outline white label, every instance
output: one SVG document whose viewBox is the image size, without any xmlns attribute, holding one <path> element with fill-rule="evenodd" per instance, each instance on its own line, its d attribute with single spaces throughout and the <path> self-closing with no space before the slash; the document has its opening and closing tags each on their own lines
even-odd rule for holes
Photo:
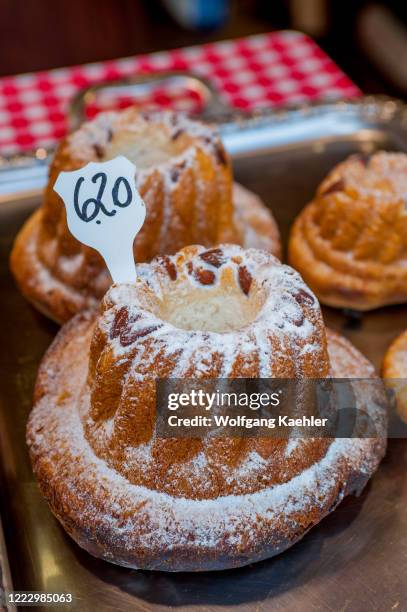
<svg viewBox="0 0 407 612">
<path fill-rule="evenodd" d="M 77 240 L 97 250 L 103 257 L 115 283 L 133 282 L 136 277 L 136 271 L 133 250 L 134 239 L 144 223 L 146 212 L 145 204 L 135 186 L 136 166 L 122 155 L 113 159 L 102 163 L 91 162 L 76 171 L 60 173 L 54 185 L 54 190 L 60 195 L 66 207 L 68 228 Z"/>
</svg>

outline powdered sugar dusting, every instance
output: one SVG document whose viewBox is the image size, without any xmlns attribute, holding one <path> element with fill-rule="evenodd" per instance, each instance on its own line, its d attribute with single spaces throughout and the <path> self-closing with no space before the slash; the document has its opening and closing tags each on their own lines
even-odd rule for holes
<svg viewBox="0 0 407 612">
<path fill-rule="evenodd" d="M 162 457 L 153 453 L 156 438 L 136 444 L 127 444 L 118 449 L 122 454 L 121 470 L 113 468 L 109 455 L 103 458 L 85 433 L 90 417 L 91 398 L 86 380 L 87 349 L 94 324 L 89 320 L 74 321 L 48 355 L 41 368 L 39 398 L 30 417 L 28 439 L 35 471 L 57 516 L 85 548 L 115 562 L 149 567 L 148 555 L 159 555 L 174 551 L 174 567 L 178 551 L 185 549 L 196 554 L 220 551 L 231 558 L 237 554 L 258 555 L 255 550 L 270 550 L 271 541 L 277 550 L 302 534 L 346 494 L 362 486 L 376 468 L 384 450 L 384 439 L 335 439 L 322 446 L 324 452 L 309 462 L 308 449 L 314 453 L 320 446 L 313 440 L 290 440 L 266 456 L 260 439 L 255 441 L 255 447 L 231 440 L 232 446 L 209 438 L 198 445 L 197 451 L 180 462 L 170 461 L 167 468 L 168 480 L 165 490 L 133 482 L 130 477 L 135 465 L 141 474 L 148 472 Z M 137 282 L 146 285 L 141 293 L 138 285 L 114 287 L 106 298 L 98 327 L 104 333 L 110 333 L 117 307 L 125 301 L 133 306 L 148 297 L 148 273 Z M 367 376 L 370 371 L 365 361 L 347 342 L 334 334 L 329 333 L 332 370 L 336 376 L 347 363 L 350 375 L 358 364 Z M 357 397 L 373 420 L 380 435 L 385 435 L 384 408 L 372 402 L 367 391 Z M 129 388 L 136 389 L 132 382 L 145 383 L 147 370 L 134 362 L 124 378 L 123 394 Z M 203 484 L 200 497 L 179 494 L 178 486 L 186 477 Z M 115 416 L 108 416 L 99 423 L 99 445 L 116 432 Z M 109 342 L 120 354 L 115 367 L 125 364 L 130 356 L 126 347 L 119 348 L 120 330 L 116 324 Z M 214 494 L 212 488 L 218 486 L 221 476 L 232 493 Z M 149 351 L 144 341 L 136 341 L 143 359 L 147 359 Z M 258 488 L 246 492 L 241 487 L 254 477 Z M 217 455 L 225 448 L 227 462 L 213 461 L 213 452 Z M 268 476 L 282 467 L 280 478 L 274 485 Z M 132 324 L 129 330 L 122 326 L 122 341 L 128 342 L 126 334 L 135 332 Z M 172 326 L 176 351 L 181 340 L 176 329 Z M 196 360 L 204 366 L 204 346 Z M 154 343 L 159 341 L 162 331 L 155 330 Z M 297 466 L 296 471 L 289 468 L 291 457 Z M 311 298 L 301 294 L 301 299 L 311 303 Z M 277 463 L 269 462 L 275 452 Z M 206 350 L 206 363 L 212 359 Z M 238 460 L 231 463 L 233 452 Z M 261 255 L 262 266 L 268 264 Z M 165 274 L 161 268 L 155 275 Z M 145 315 L 155 317 L 149 310 Z M 246 345 L 248 351 L 253 338 Z"/>
<path fill-rule="evenodd" d="M 193 139 L 197 139 L 201 147 L 211 152 L 214 146 L 219 140 L 218 133 L 214 127 L 196 120 L 190 119 L 186 114 L 167 111 L 141 111 L 137 108 L 131 107 L 123 111 L 115 111 L 100 113 L 93 120 L 83 124 L 81 128 L 68 137 L 67 145 L 71 154 L 78 160 L 88 161 L 96 156 L 95 145 L 99 147 L 104 156 L 115 138 L 120 139 L 122 134 L 130 134 L 132 142 L 137 141 L 152 123 L 161 126 L 162 135 L 166 137 L 166 143 L 175 142 L 178 134 L 186 134 Z M 172 166 L 178 161 L 176 154 L 171 156 L 171 162 L 162 162 L 154 165 L 160 168 L 164 165 Z M 179 161 L 192 153 L 195 145 L 186 152 L 182 151 L 179 156 Z M 150 148 L 154 147 L 154 143 L 150 141 Z M 146 172 L 142 168 L 141 173 Z"/>
<path fill-rule="evenodd" d="M 124 307 L 128 309 L 129 315 L 134 321 L 134 330 L 150 327 L 157 327 L 148 337 L 152 341 L 150 362 L 154 363 L 155 355 L 164 351 L 175 353 L 180 352 L 172 377 L 181 377 L 192 362 L 197 376 L 204 375 L 208 368 L 208 355 L 222 354 L 223 366 L 218 376 L 229 377 L 237 356 L 252 356 L 255 350 L 258 354 L 260 361 L 258 376 L 267 377 L 275 375 L 273 368 L 274 357 L 278 356 L 277 339 L 282 346 L 283 353 L 287 352 L 288 340 L 292 344 L 298 343 L 299 347 L 296 359 L 315 356 L 316 365 L 325 361 L 319 335 L 323 324 L 317 300 L 304 284 L 300 276 L 269 254 L 254 249 L 244 250 L 234 245 L 224 245 L 220 247 L 228 264 L 218 269 L 198 256 L 206 250 L 202 246 L 179 252 L 185 254 L 169 258 L 178 269 L 178 290 L 181 282 L 185 293 L 196 288 L 211 293 L 218 284 L 222 285 L 222 275 L 227 267 L 232 271 L 237 287 L 239 266 L 244 265 L 255 281 L 257 289 L 265 295 L 263 305 L 252 322 L 240 329 L 226 333 L 196 330 L 192 333 L 176 327 L 159 317 L 156 309 L 145 309 L 139 300 L 146 285 L 158 301 L 165 300 L 174 283 L 170 280 L 159 260 L 145 265 L 138 266 L 139 283 L 134 286 L 115 286 L 109 291 L 106 301 L 114 312 Z M 198 277 L 187 272 L 188 265 L 199 266 L 199 270 L 210 270 L 216 280 L 210 286 L 202 286 Z M 132 349 L 123 347 L 117 338 L 112 344 L 117 358 Z M 306 317 L 302 305 L 294 297 L 302 292 L 307 292 L 308 299 Z M 106 320 L 99 323 L 108 334 L 112 313 L 107 310 Z M 315 376 L 324 373 L 316 368 Z M 270 334 L 273 338 L 274 344 L 270 341 Z"/>
<path fill-rule="evenodd" d="M 407 199 L 407 176 L 406 172 L 407 166 L 406 155 L 402 153 L 379 151 L 366 158 L 362 155 L 356 155 L 352 156 L 336 167 L 329 177 L 329 181 L 334 182 L 340 176 L 344 182 L 344 189 L 349 188 L 357 191 L 359 196 L 368 199 L 372 198 L 377 202 L 388 202 L 397 204 L 400 200 L 404 203 Z"/>
<path fill-rule="evenodd" d="M 30 428 L 30 444 L 35 454 L 41 448 L 68 448 L 69 457 L 76 470 L 63 471 L 66 487 L 73 491 L 86 491 L 89 482 L 97 483 L 110 493 L 102 505 L 92 511 L 93 499 L 88 500 L 89 512 L 97 511 L 98 519 L 106 528 L 114 531 L 130 543 L 134 538 L 136 522 L 137 539 L 141 545 L 152 548 L 187 545 L 190 541 L 190 533 L 195 535 L 194 546 L 206 548 L 218 547 L 226 538 L 229 544 L 237 544 L 256 537 L 255 522 L 270 523 L 288 520 L 320 499 L 323 506 L 323 501 L 341 477 L 344 461 L 351 469 L 365 471 L 368 475 L 376 465 L 376 460 L 369 460 L 370 440 L 338 439 L 332 442 L 326 455 L 321 461 L 296 476 L 288 482 L 247 495 L 233 495 L 207 500 L 194 500 L 175 497 L 131 484 L 96 457 L 83 434 L 83 428 L 74 404 L 61 411 L 53 411 L 50 416 L 48 398 L 43 398 L 36 407 Z M 245 469 L 250 470 L 252 466 L 262 464 L 261 458 L 253 453 L 245 460 Z M 124 523 L 119 517 L 123 514 L 129 515 L 129 509 L 141 506 L 143 511 L 139 516 L 130 514 L 128 521 Z M 52 426 L 47 429 L 40 426 L 45 420 Z M 56 475 L 60 466 L 56 463 L 53 470 Z M 199 466 L 201 456 L 195 460 Z"/>
</svg>

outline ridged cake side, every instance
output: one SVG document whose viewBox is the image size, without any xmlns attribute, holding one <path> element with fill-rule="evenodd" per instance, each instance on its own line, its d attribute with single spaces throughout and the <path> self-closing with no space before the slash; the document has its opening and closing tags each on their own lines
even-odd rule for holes
<svg viewBox="0 0 407 612">
<path fill-rule="evenodd" d="M 133 108 L 117 113 L 102 113 L 93 121 L 85 124 L 62 143 L 56 152 L 42 206 L 28 219 L 16 237 L 10 261 L 12 271 L 23 294 L 42 312 L 59 322 L 64 322 L 81 310 L 95 306 L 110 286 L 111 278 L 103 261 L 98 252 L 78 242 L 68 231 L 64 205 L 53 187 L 59 172 L 75 170 L 90 162 L 103 161 L 123 154 L 137 164 L 136 184 L 147 205 L 146 220 L 136 239 L 134 249 L 136 262 L 149 261 L 153 256 L 175 252 L 188 244 L 199 243 L 209 247 L 225 240 L 248 247 L 262 248 L 278 256 L 282 255 L 278 229 L 271 212 L 256 195 L 233 182 L 230 161 L 214 128 L 170 112 L 141 113 Z"/>
<path fill-rule="evenodd" d="M 325 377 L 330 371 L 324 326 L 318 302 L 296 272 L 266 253 L 233 246 L 221 246 L 210 250 L 199 247 L 187 247 L 174 256 L 168 256 L 138 267 L 138 281 L 133 285 L 114 286 L 105 297 L 92 339 L 88 379 L 82 394 L 81 410 L 87 440 L 96 454 L 130 482 L 175 495 L 197 499 L 247 493 L 284 482 L 321 459 L 329 446 L 329 440 L 310 440 L 288 445 L 286 440 L 208 438 L 199 440 L 159 439 L 155 429 L 156 378 L 301 377 Z"/>
<path fill-rule="evenodd" d="M 276 446 L 282 465 L 292 455 L 297 458 L 298 470 L 282 482 L 245 494 L 230 494 L 206 499 L 178 497 L 176 479 L 173 490 L 162 492 L 132 483 L 105 460 L 97 456 L 85 435 L 84 418 L 80 411 L 80 389 L 85 385 L 90 342 L 94 331 L 95 313 L 79 315 L 63 328 L 43 360 L 36 385 L 35 404 L 29 420 L 27 436 L 33 468 L 43 493 L 53 512 L 73 539 L 91 554 L 123 566 L 166 571 L 198 571 L 217 570 L 242 566 L 280 553 L 298 540 L 314 525 L 335 508 L 346 495 L 360 492 L 377 467 L 385 451 L 386 419 L 386 404 L 378 405 L 368 396 L 359 397 L 360 407 L 367 412 L 377 427 L 378 437 L 373 439 L 333 439 L 324 456 L 307 467 L 309 448 L 299 440 L 292 441 L 284 447 Z M 372 366 L 350 343 L 336 334 L 327 333 L 333 376 L 372 377 Z M 265 461 L 261 470 L 257 470 L 258 479 L 267 474 L 268 467 Z M 259 462 L 261 456 L 256 452 L 253 457 Z M 250 456 L 243 461 L 250 466 Z M 196 465 L 196 472 L 200 472 L 202 466 Z"/>
<path fill-rule="evenodd" d="M 356 155 L 349 158 L 335 168 L 322 183 L 313 201 L 300 213 L 292 228 L 289 249 L 289 262 L 302 273 L 305 281 L 315 292 L 322 302 L 335 306 L 342 306 L 366 310 L 386 304 L 407 302 L 407 212 L 406 205 L 407 183 L 407 154 L 380 152 L 368 157 Z"/>
<path fill-rule="evenodd" d="M 100 284 L 106 289 L 103 279 L 106 274 L 104 263 L 97 252 L 79 243 L 70 233 L 67 226 L 65 209 L 59 195 L 52 189 L 59 172 L 78 169 L 90 161 L 105 161 L 120 154 L 128 156 L 137 165 L 136 184 L 147 207 L 146 221 L 138 235 L 135 245 L 135 261 L 147 261 L 157 254 L 172 252 L 189 243 L 199 242 L 209 245 L 225 240 L 234 242 L 240 239 L 233 222 L 232 177 L 229 159 L 216 132 L 208 126 L 171 112 L 142 113 L 133 108 L 121 112 L 103 113 L 69 136 L 59 146 L 51 166 L 49 181 L 44 197 L 42 223 L 38 249 L 39 258 L 54 276 L 70 286 L 101 297 Z"/>
</svg>

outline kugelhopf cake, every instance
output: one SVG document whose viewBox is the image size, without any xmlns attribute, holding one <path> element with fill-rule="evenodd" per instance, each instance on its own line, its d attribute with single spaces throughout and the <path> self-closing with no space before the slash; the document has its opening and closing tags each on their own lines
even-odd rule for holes
<svg viewBox="0 0 407 612">
<path fill-rule="evenodd" d="M 407 329 L 397 337 L 391 344 L 387 350 L 384 358 L 382 370 L 382 375 L 387 385 L 393 389 L 395 393 L 397 410 L 400 417 L 403 421 L 407 422 Z"/>
<path fill-rule="evenodd" d="M 23 294 L 44 313 L 61 323 L 82 309 L 94 306 L 99 302 L 111 283 L 110 276 L 99 253 L 77 241 L 69 232 L 63 202 L 53 188 L 59 172 L 76 170 L 91 161 L 105 161 L 120 155 L 128 157 L 137 167 L 136 185 L 147 207 L 146 220 L 135 241 L 134 254 L 137 262 L 149 261 L 153 256 L 174 253 L 180 248 L 195 243 L 211 246 L 223 241 L 232 242 L 248 247 L 264 248 L 275 255 L 280 256 L 280 241 L 277 227 L 271 213 L 256 196 L 240 186 L 234 186 L 230 160 L 216 131 L 211 127 L 172 112 L 141 113 L 134 107 L 121 112 L 102 113 L 65 139 L 58 148 L 51 166 L 49 179 L 42 206 L 30 218 L 17 237 L 11 257 L 12 271 Z"/>
<path fill-rule="evenodd" d="M 289 261 L 302 275 L 305 281 L 314 291 L 322 303 L 337 307 L 346 307 L 359 310 L 370 310 L 384 305 L 407 302 L 407 155 L 403 153 L 390 153 L 381 151 L 370 156 L 353 155 L 333 169 L 320 186 L 314 199 L 298 216 L 292 228 L 289 246 Z"/>
<path fill-rule="evenodd" d="M 53 512 L 73 539 L 94 556 L 125 566 L 166 571 L 216 570 L 240 566 L 277 554 L 301 538 L 348 494 L 360 492 L 385 453 L 385 407 L 370 401 L 369 393 L 358 395 L 358 405 L 366 410 L 377 427 L 378 437 L 366 439 L 292 439 L 204 437 L 192 439 L 164 439 L 157 436 L 155 408 L 155 378 L 270 377 L 374 377 L 373 367 L 346 339 L 325 329 L 318 301 L 296 272 L 266 252 L 229 245 L 208 249 L 195 246 L 185 248 L 173 256 L 165 256 L 137 266 L 138 276 L 134 284 L 114 285 L 104 298 L 99 315 L 92 310 L 78 315 L 61 330 L 42 362 L 35 390 L 35 404 L 29 420 L 27 438 L 35 475 Z"/>
</svg>

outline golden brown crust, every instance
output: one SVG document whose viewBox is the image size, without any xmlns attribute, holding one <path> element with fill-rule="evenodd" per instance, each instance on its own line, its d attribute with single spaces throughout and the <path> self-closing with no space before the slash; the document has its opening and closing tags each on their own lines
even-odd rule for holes
<svg viewBox="0 0 407 612">
<path fill-rule="evenodd" d="M 385 355 L 382 368 L 382 375 L 387 385 L 395 391 L 397 410 L 401 418 L 407 423 L 407 329 L 395 339 L 388 348 Z"/>
<path fill-rule="evenodd" d="M 231 245 L 220 245 L 209 250 L 194 246 L 186 247 L 176 254 L 138 267 L 138 283 L 130 286 L 113 286 L 104 298 L 91 345 L 89 371 L 83 406 L 87 412 L 85 436 L 99 458 L 105 460 L 130 482 L 188 498 L 209 499 L 217 496 L 252 493 L 262 487 L 280 484 L 295 474 L 299 464 L 304 470 L 324 455 L 329 444 L 327 440 L 303 440 L 300 457 L 295 453 L 281 461 L 287 441 L 281 441 L 277 449 L 272 441 L 259 439 L 233 440 L 218 437 L 210 440 L 159 439 L 155 433 L 156 379 L 260 377 L 328 376 L 329 368 L 324 325 L 317 300 L 307 289 L 299 276 L 268 254 Z M 123 448 L 132 449 L 129 455 L 123 456 Z"/>
<path fill-rule="evenodd" d="M 53 161 L 43 203 L 42 244 L 38 245 L 43 260 L 50 267 L 54 264 L 53 258 L 82 254 L 85 267 L 93 265 L 99 267 L 100 261 L 94 258 L 96 252 L 79 244 L 67 229 L 65 210 L 59 195 L 52 189 L 60 171 L 75 170 L 90 161 L 104 161 L 120 154 L 126 155 L 137 164 L 136 180 L 138 189 L 146 204 L 147 210 L 146 220 L 138 235 L 135 247 L 135 259 L 139 262 L 149 261 L 153 256 L 176 251 L 183 245 L 198 242 L 209 245 L 221 241 L 232 241 L 238 235 L 233 225 L 232 185 L 230 163 L 217 133 L 208 126 L 171 112 L 142 113 L 133 107 L 117 113 L 103 113 L 66 138 L 58 148 Z M 90 274 L 81 280 L 76 272 L 73 276 L 66 275 L 65 282 L 69 282 L 79 289 L 85 280 L 87 286 L 91 286 L 94 274 Z M 58 239 L 56 245 L 49 254 L 45 243 L 53 241 L 56 235 Z M 58 274 L 64 279 L 64 271 L 58 267 Z"/>
<path fill-rule="evenodd" d="M 137 186 L 146 204 L 147 210 L 146 220 L 135 242 L 135 261 L 140 262 L 149 261 L 153 256 L 173 253 L 185 245 L 198 243 L 208 247 L 223 241 L 265 248 L 276 255 L 280 253 L 280 242 L 277 227 L 271 214 L 256 197 L 238 186 L 234 188 L 230 161 L 217 134 L 212 128 L 172 113 L 140 113 L 132 108 L 120 113 L 102 113 L 92 122 L 85 124 L 60 144 L 50 169 L 50 175 L 41 209 L 30 218 L 17 237 L 11 258 L 11 267 L 23 294 L 36 306 L 57 321 L 64 322 L 79 310 L 93 306 L 104 295 L 110 284 L 110 277 L 101 256 L 94 250 L 78 242 L 70 233 L 67 226 L 65 208 L 53 186 L 60 171 L 76 170 L 90 161 L 101 161 L 122 153 L 135 160 L 137 167 Z"/>
<path fill-rule="evenodd" d="M 148 413 L 150 381 L 168 370 L 167 375 L 196 376 L 245 375 L 250 337 L 256 338 L 259 357 L 267 355 L 266 344 L 275 342 L 288 356 L 281 364 L 270 360 L 269 365 L 250 360 L 251 376 L 264 376 L 264 367 L 270 368 L 271 375 L 290 372 L 291 350 L 311 373 L 329 372 L 328 353 L 332 376 L 373 377 L 372 365 L 346 340 L 334 332 L 327 332 L 328 348 L 317 302 L 294 272 L 263 253 L 243 252 L 235 246 L 206 251 L 193 246 L 170 258 L 139 266 L 139 285 L 113 287 L 104 300 L 100 316 L 94 311 L 78 315 L 62 328 L 40 366 L 27 433 L 34 472 L 51 509 L 75 541 L 92 554 L 125 566 L 172 571 L 196 571 L 236 567 L 277 554 L 299 539 L 339 503 L 345 495 L 360 491 L 376 468 L 385 451 L 385 405 L 374 413 L 368 394 L 357 401 L 370 413 L 382 435 L 374 439 L 315 439 L 291 441 L 253 438 L 245 440 L 226 439 L 176 440 L 156 438 L 154 415 Z M 169 301 L 168 291 L 181 289 L 191 297 L 193 291 L 215 291 L 225 286 L 229 295 L 235 289 L 242 300 L 254 300 L 266 277 L 270 280 L 270 293 L 252 323 L 224 334 L 178 329 L 157 318 L 154 293 Z M 206 283 L 208 270 L 215 276 L 211 290 Z M 253 277 L 249 287 L 246 282 L 248 273 Z M 238 273 L 244 266 L 245 276 Z M 249 352 L 256 352 L 256 343 Z"/>
<path fill-rule="evenodd" d="M 78 312 L 96 306 L 111 284 L 111 278 L 103 264 L 103 273 L 99 273 L 99 291 L 92 291 L 92 287 L 86 286 L 79 290 L 68 283 L 64 282 L 57 278 L 38 256 L 38 248 L 43 220 L 43 207 L 32 214 L 20 231 L 15 241 L 11 255 L 10 262 L 12 272 L 22 293 L 37 309 L 50 318 L 61 324 L 67 321 Z M 277 225 L 271 213 L 256 195 L 245 188 L 235 183 L 234 188 L 236 224 L 241 235 L 242 245 L 247 248 L 264 248 L 277 257 L 281 257 L 281 244 Z"/>
<path fill-rule="evenodd" d="M 10 258 L 10 266 L 16 281 L 25 298 L 31 302 L 40 312 L 59 323 L 63 323 L 80 311 L 97 305 L 99 300 L 85 291 L 79 292 L 54 277 L 51 271 L 45 267 L 37 255 L 37 248 L 42 221 L 43 209 L 39 207 L 25 223 L 16 238 Z M 107 275 L 106 282 L 107 286 L 111 279 Z"/>
<path fill-rule="evenodd" d="M 273 489 L 241 499 L 242 508 L 237 498 L 231 506 L 223 499 L 215 500 L 203 509 L 163 497 L 151 495 L 135 487 L 130 501 L 126 494 L 127 484 L 116 481 L 109 471 L 99 473 L 100 465 L 79 452 L 73 441 L 77 442 L 78 416 L 72 413 L 87 364 L 83 359 L 90 338 L 94 317 L 86 314 L 76 317 L 62 329 L 43 362 L 36 388 L 36 405 L 28 426 L 28 440 L 33 467 L 42 491 L 53 512 L 73 539 L 88 552 L 109 561 L 131 567 L 170 571 L 202 571 L 237 567 L 278 554 L 302 538 L 309 529 L 335 508 L 346 495 L 360 492 L 384 455 L 385 443 L 383 439 L 357 440 L 349 441 L 338 455 L 318 470 L 311 480 L 311 490 L 295 483 L 290 501 L 273 494 Z M 347 360 L 346 347 L 341 343 L 333 349 L 340 363 L 342 356 Z M 174 535 L 169 542 L 157 524 L 157 520 Z M 63 424 L 58 416 L 63 411 L 68 411 Z M 248 515 L 247 502 L 252 504 L 252 513 Z M 329 339 L 335 346 L 337 335 Z M 299 512 L 294 502 L 302 502 Z M 162 513 L 167 513 L 166 520 L 162 519 Z M 361 365 L 366 362 L 360 355 Z M 270 511 L 274 504 L 277 512 Z"/>
<path fill-rule="evenodd" d="M 335 168 L 322 183 L 314 199 L 297 217 L 291 231 L 289 246 L 289 262 L 300 271 L 306 283 L 314 290 L 321 302 L 332 306 L 368 310 L 388 304 L 403 303 L 407 301 L 407 220 L 405 196 L 407 169 L 407 155 L 380 152 L 366 160 L 354 155 Z"/>
<path fill-rule="evenodd" d="M 242 239 L 238 242 L 245 248 L 251 248 L 262 249 L 270 253 L 280 259 L 282 258 L 282 249 L 280 240 L 280 236 L 277 224 L 270 210 L 257 195 L 241 185 L 235 182 L 233 188 L 233 194 L 235 210 L 235 221 L 237 228 L 241 231 Z"/>
</svg>

